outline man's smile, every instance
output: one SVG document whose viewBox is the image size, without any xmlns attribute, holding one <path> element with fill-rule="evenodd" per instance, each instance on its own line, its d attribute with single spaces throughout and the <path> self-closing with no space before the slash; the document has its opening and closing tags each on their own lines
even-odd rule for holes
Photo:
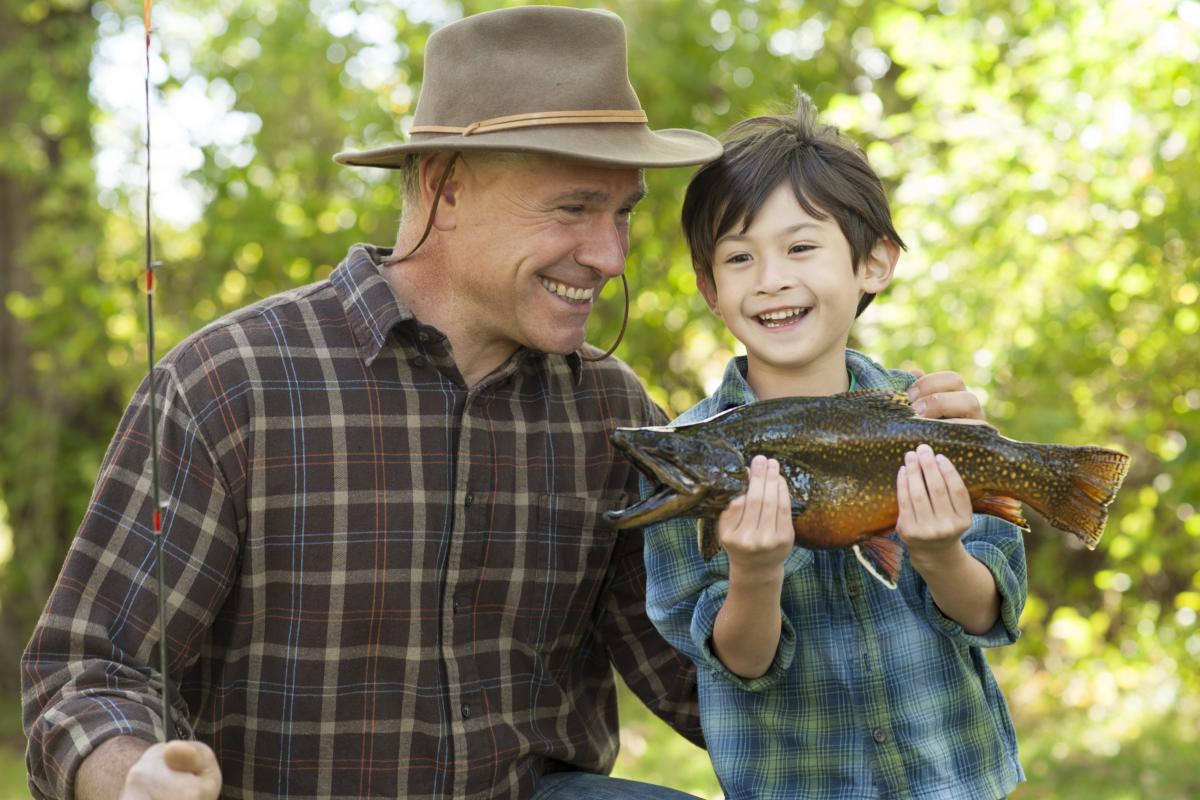
<svg viewBox="0 0 1200 800">
<path fill-rule="evenodd" d="M 597 289 L 576 287 L 543 277 L 538 275 L 538 279 L 542 286 L 555 296 L 568 302 L 576 304 L 583 304 L 591 301 Z"/>
</svg>

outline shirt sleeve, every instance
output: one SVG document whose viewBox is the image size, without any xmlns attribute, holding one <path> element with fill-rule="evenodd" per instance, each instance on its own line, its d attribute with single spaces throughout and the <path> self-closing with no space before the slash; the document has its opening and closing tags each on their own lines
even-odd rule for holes
<svg viewBox="0 0 1200 800">
<path fill-rule="evenodd" d="M 713 652 L 711 643 L 716 618 L 728 594 L 728 559 L 723 550 L 706 563 L 700 556 L 696 538 L 696 524 L 690 519 L 674 519 L 648 527 L 646 534 L 647 609 L 651 620 L 667 640 L 702 668 L 747 691 L 760 692 L 778 681 L 793 661 L 797 640 L 795 626 L 786 613 L 782 615 L 781 637 L 775 657 L 766 673 L 753 679 L 746 679 L 730 671 Z M 785 564 L 785 575 L 794 574 L 807 552 L 795 547 Z M 650 491 L 648 483 L 643 482 L 643 495 Z"/>
<path fill-rule="evenodd" d="M 162 736 L 161 696 L 163 683 L 158 646 L 158 606 L 146 381 L 129 406 L 106 453 L 89 506 L 45 608 L 21 660 L 23 708 L 30 787 L 36 797 L 73 797 L 75 774 L 81 762 L 104 741 L 120 734 L 155 741 Z M 166 501 L 163 517 L 168 653 L 168 668 L 172 678 L 172 737 L 192 738 L 188 710 L 175 688 L 182 672 L 196 659 L 199 644 L 229 589 L 237 560 L 236 516 L 212 452 L 197 427 L 170 371 L 158 370 L 156 382 L 159 394 L 160 496 Z"/>
<path fill-rule="evenodd" d="M 978 635 L 968 633 L 956 622 L 945 616 L 937 606 L 928 587 L 923 585 L 925 616 L 934 628 L 950 638 L 967 646 L 995 647 L 1013 644 L 1020 637 L 1019 618 L 1027 598 L 1027 572 L 1022 531 L 1010 523 L 989 515 L 974 514 L 972 528 L 962 538 L 967 552 L 986 566 L 994 577 L 1000 600 L 1000 609 L 997 621 L 989 631 Z"/>
</svg>

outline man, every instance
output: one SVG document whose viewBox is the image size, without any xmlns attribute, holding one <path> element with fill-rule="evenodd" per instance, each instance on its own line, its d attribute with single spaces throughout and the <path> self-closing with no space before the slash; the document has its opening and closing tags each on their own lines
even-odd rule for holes
<svg viewBox="0 0 1200 800">
<path fill-rule="evenodd" d="M 645 617 L 642 537 L 610 531 L 598 517 L 637 491 L 637 475 L 608 445 L 612 428 L 664 421 L 629 369 L 584 343 L 585 322 L 599 288 L 624 272 L 630 211 L 643 192 L 640 168 L 700 164 L 720 154 L 716 140 L 693 131 L 651 131 L 626 76 L 624 27 L 609 12 L 527 7 L 475 15 L 432 34 L 427 45 L 425 81 L 409 143 L 336 157 L 341 163 L 406 169 L 405 209 L 395 250 L 356 245 L 327 281 L 282 294 L 218 320 L 171 351 L 156 370 L 165 508 L 168 678 L 158 670 L 145 385 L 131 404 L 108 452 L 90 508 L 22 662 L 31 785 L 40 797 L 363 797 L 681 797 L 671 790 L 606 778 L 618 751 L 613 666 L 649 708 L 698 743 L 694 667 L 662 640 Z M 978 415 L 978 405 L 957 381 L 925 383 L 949 415 Z M 191 740 L 159 744 L 158 703 L 164 679 L 175 685 L 171 736 Z"/>
</svg>

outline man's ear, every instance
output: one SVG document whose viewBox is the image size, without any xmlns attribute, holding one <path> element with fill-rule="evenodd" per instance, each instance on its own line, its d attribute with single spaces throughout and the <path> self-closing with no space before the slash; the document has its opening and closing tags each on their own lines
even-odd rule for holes
<svg viewBox="0 0 1200 800">
<path fill-rule="evenodd" d="M 696 269 L 695 273 L 696 287 L 704 298 L 709 308 L 716 316 L 721 317 L 721 313 L 717 303 L 717 294 L 714 282 L 707 277 L 702 271 Z"/>
<path fill-rule="evenodd" d="M 433 226 L 439 230 L 450 230 L 456 227 L 460 196 L 463 186 L 459 162 L 462 158 L 455 158 L 452 166 L 451 160 L 455 154 L 445 152 L 436 152 L 420 160 L 418 180 L 423 209 L 431 209 L 440 191 L 440 196 L 434 216 Z M 452 170 L 443 183 L 443 177 L 448 167 Z"/>
<path fill-rule="evenodd" d="M 865 293 L 877 294 L 887 287 L 892 279 L 899 256 L 900 251 L 898 245 L 889 239 L 881 237 L 867 255 L 859 270 L 859 281 L 861 291 Z"/>
</svg>

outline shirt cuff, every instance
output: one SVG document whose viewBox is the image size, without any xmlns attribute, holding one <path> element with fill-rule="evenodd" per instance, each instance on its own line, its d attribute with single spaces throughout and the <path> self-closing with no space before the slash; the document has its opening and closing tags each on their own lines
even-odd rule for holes
<svg viewBox="0 0 1200 800">
<path fill-rule="evenodd" d="M 702 659 L 698 665 L 741 689 L 751 692 L 761 692 L 776 683 L 788 669 L 794 658 L 797 639 L 795 630 L 786 614 L 781 615 L 782 622 L 780 640 L 772 663 L 766 673 L 756 678 L 745 678 L 734 673 L 726 667 L 712 650 L 711 642 L 717 616 L 728 594 L 729 583 L 727 579 L 722 579 L 706 587 L 697 600 L 690 631 L 696 651 L 700 653 Z"/>
<path fill-rule="evenodd" d="M 39 775 L 32 776 L 31 786 L 36 797 L 73 797 L 76 776 L 81 763 L 106 740 L 119 736 L 128 736 L 156 743 L 163 740 L 161 707 L 145 705 L 144 699 L 124 694 L 88 693 L 68 698 L 45 710 L 31 731 L 30 751 L 40 750 L 39 762 L 43 765 Z M 186 719 L 173 709 L 171 738 L 191 738 L 192 732 Z"/>
<path fill-rule="evenodd" d="M 1020 636 L 1019 619 L 1023 591 L 1010 566 L 1008 558 L 1002 550 L 989 542 L 976 540 L 962 542 L 968 553 L 986 566 L 994 578 L 1000 601 L 1000 607 L 998 617 L 992 628 L 982 634 L 971 634 L 955 621 L 945 616 L 937 606 L 927 586 L 924 590 L 925 611 L 927 619 L 934 628 L 950 638 L 964 645 L 984 648 L 1005 646 L 1015 643 Z"/>
</svg>

